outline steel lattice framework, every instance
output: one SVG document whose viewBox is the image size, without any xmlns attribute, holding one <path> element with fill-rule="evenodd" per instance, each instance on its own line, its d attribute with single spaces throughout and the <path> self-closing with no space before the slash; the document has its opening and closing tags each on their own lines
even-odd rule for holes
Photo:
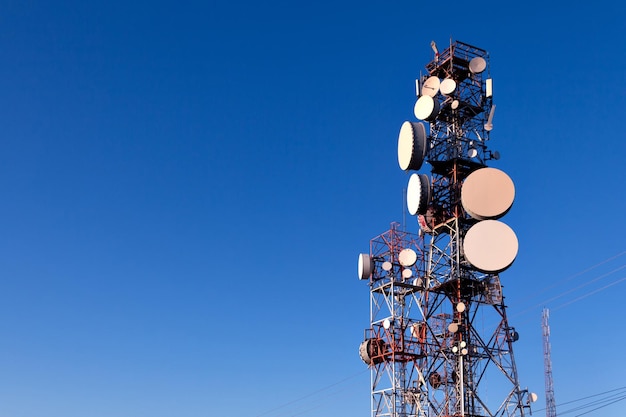
<svg viewBox="0 0 626 417">
<path fill-rule="evenodd" d="M 392 222 L 390 230 L 371 240 L 369 257 L 359 259 L 360 279 L 369 278 L 370 296 L 370 324 L 360 348 L 361 358 L 371 367 L 371 412 L 373 417 L 524 416 L 529 410 L 530 396 L 527 390 L 520 388 L 513 350 L 518 335 L 508 321 L 499 273 L 481 273 L 464 258 L 463 245 L 465 234 L 477 221 L 468 215 L 461 204 L 461 186 L 466 177 L 498 156 L 487 148 L 493 106 L 488 75 L 488 57 L 486 51 L 457 41 L 427 64 L 428 75 L 420 78 L 422 82 L 428 77 L 456 80 L 455 104 L 443 103 L 436 116 L 429 121 L 429 147 L 426 157 L 432 168 L 430 174 L 431 198 L 426 211 L 419 215 L 415 234 L 402 229 Z M 486 72 L 473 73 L 467 68 L 474 57 L 482 57 L 487 64 Z M 410 248 L 417 256 L 415 263 L 402 262 L 402 251 Z"/>
<path fill-rule="evenodd" d="M 551 352 L 550 336 L 549 317 L 549 310 L 544 307 L 542 314 L 542 325 L 543 343 L 544 357 L 545 379 L 546 410 L 546 417 L 557 417 L 552 371 Z"/>
</svg>

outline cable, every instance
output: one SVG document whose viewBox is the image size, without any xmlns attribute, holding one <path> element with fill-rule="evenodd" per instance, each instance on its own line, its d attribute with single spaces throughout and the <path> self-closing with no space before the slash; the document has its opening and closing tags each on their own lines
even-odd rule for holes
<svg viewBox="0 0 626 417">
<path fill-rule="evenodd" d="M 587 399 L 595 397 L 609 393 L 626 389 L 626 386 L 618 388 L 617 388 L 599 393 L 580 398 L 579 399 L 571 400 L 557 405 L 561 406 L 569 404 Z M 540 409 L 542 410 L 538 410 L 536 411 L 541 411 L 545 409 Z"/>
<path fill-rule="evenodd" d="M 558 286 L 563 283 L 573 279 L 586 273 L 600 266 L 620 257 L 626 254 L 626 251 L 622 251 L 622 252 L 612 256 L 596 264 L 561 280 L 556 282 L 552 285 L 548 286 L 536 293 L 529 298 L 534 298 L 534 297 L 543 293 L 553 288 Z"/>
<path fill-rule="evenodd" d="M 622 277 L 622 278 L 603 287 L 597 289 L 584 295 L 577 298 L 559 306 L 555 308 L 553 308 L 553 310 L 557 310 L 562 308 L 573 303 L 581 300 L 587 297 L 603 290 L 619 283 L 626 280 L 626 277 Z"/>
<path fill-rule="evenodd" d="M 563 292 L 540 303 L 521 311 L 513 316 L 514 317 L 521 315 L 527 312 L 531 311 L 540 306 L 543 306 L 550 302 L 560 298 L 570 293 L 582 288 L 608 276 L 614 273 L 626 268 L 626 264 L 611 271 L 601 275 L 577 287 L 568 290 Z M 609 260 L 606 260 L 582 272 L 588 271 L 598 266 L 607 262 Z M 578 277 L 581 273 L 573 275 Z M 613 257 L 608 259 L 613 259 L 617 257 Z"/>
<path fill-rule="evenodd" d="M 576 415 L 575 417 L 578 417 L 591 412 L 605 407 L 615 403 L 623 400 L 626 399 L 626 395 L 622 397 L 609 403 L 605 404 L 601 406 L 588 411 L 587 412 Z"/>
<path fill-rule="evenodd" d="M 588 399 L 612 393 L 615 393 L 608 397 L 595 400 L 589 403 L 583 404 L 569 410 L 559 412 L 558 414 L 561 415 L 566 414 L 584 409 L 602 402 L 611 401 L 608 405 L 626 398 L 624 390 L 626 390 L 626 386 L 617 388 L 599 393 L 557 404 L 557 407 L 562 407 L 562 406 L 574 403 Z M 534 410 L 536 412 L 545 410 L 547 408 L 543 408 Z M 616 392 L 617 391 L 623 391 L 621 392 Z M 617 395 L 617 400 L 615 399 Z"/>
<path fill-rule="evenodd" d="M 260 417 L 265 416 L 271 413 L 303 400 L 311 397 L 318 393 L 323 392 L 346 381 L 347 381 L 363 374 L 364 373 L 369 371 L 369 367 L 364 370 L 359 372 L 319 389 L 301 397 L 288 402 L 266 411 L 260 414 L 257 414 L 256 417 Z"/>
</svg>

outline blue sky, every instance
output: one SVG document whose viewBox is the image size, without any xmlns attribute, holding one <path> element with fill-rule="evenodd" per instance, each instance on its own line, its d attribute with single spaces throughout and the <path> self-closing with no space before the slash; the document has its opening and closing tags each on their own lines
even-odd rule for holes
<svg viewBox="0 0 626 417">
<path fill-rule="evenodd" d="M 356 277 L 357 254 L 368 250 L 369 240 L 402 220 L 402 191 L 409 177 L 397 167 L 396 138 L 402 121 L 413 120 L 414 82 L 431 58 L 430 40 L 444 47 L 453 38 L 489 51 L 496 110 L 491 144 L 503 157 L 492 165 L 507 172 L 516 184 L 516 201 L 505 219 L 521 240 L 518 260 L 501 276 L 512 322 L 521 335 L 515 352 L 521 383 L 539 394 L 542 409 L 544 384 L 540 309 L 551 308 L 553 374 L 557 404 L 623 386 L 626 363 L 622 328 L 626 234 L 623 162 L 626 148 L 623 125 L 625 105 L 624 4 L 602 0 L 589 5 L 554 5 L 548 2 L 453 2 L 438 5 L 407 1 L 385 2 L 76 2 L 7 1 L 0 5 L 1 96 L 0 207 L 0 417 L 322 416 L 369 415 L 369 372 L 356 353 L 369 319 L 368 288 Z M 619 416 L 623 402 L 587 415 Z M 406 228 L 418 230 L 411 218 Z"/>
</svg>

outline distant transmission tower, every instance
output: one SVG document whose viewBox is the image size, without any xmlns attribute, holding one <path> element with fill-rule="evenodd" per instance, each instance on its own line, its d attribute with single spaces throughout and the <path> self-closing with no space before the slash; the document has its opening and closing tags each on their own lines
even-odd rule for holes
<svg viewBox="0 0 626 417">
<path fill-rule="evenodd" d="M 520 387 L 512 347 L 520 336 L 508 322 L 499 274 L 512 264 L 517 255 L 518 241 L 510 227 L 497 220 L 508 212 L 513 203 L 515 191 L 512 180 L 502 171 L 487 166 L 488 161 L 499 159 L 499 154 L 488 149 L 495 108 L 487 52 L 458 40 L 440 53 L 435 43 L 431 43 L 435 58 L 425 66 L 428 74 L 417 79 L 417 101 L 414 108 L 415 117 L 427 123 L 407 121 L 402 124 L 398 139 L 398 162 L 402 170 L 409 172 L 406 201 L 408 212 L 417 218 L 414 233 L 399 229 L 398 223 L 391 223 L 391 229 L 371 240 L 369 253 L 359 254 L 358 277 L 369 282 L 370 294 L 370 323 L 359 349 L 360 358 L 371 368 L 371 413 L 372 417 L 524 416 L 537 396 Z M 430 174 L 416 173 L 426 161 L 431 166 Z"/>
<path fill-rule="evenodd" d="M 545 378 L 546 411 L 546 417 L 557 417 L 556 406 L 554 395 L 554 389 L 552 375 L 551 353 L 550 336 L 550 328 L 548 323 L 549 315 L 549 310 L 544 307 L 542 315 L 542 324 L 543 338 L 544 356 Z"/>
</svg>

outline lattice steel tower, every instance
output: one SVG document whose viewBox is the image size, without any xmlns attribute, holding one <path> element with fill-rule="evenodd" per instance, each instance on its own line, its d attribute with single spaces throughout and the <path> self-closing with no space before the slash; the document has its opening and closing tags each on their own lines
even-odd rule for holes
<svg viewBox="0 0 626 417">
<path fill-rule="evenodd" d="M 427 74 L 417 79 L 418 98 L 414 108 L 416 118 L 425 122 L 403 122 L 398 139 L 398 162 L 401 169 L 410 173 L 406 197 L 408 213 L 416 216 L 415 233 L 400 229 L 398 224 L 392 223 L 390 230 L 371 240 L 369 253 L 359 254 L 359 279 L 368 280 L 370 291 L 370 324 L 359 350 L 360 357 L 371 369 L 371 412 L 373 417 L 523 416 L 529 411 L 530 401 L 537 396 L 520 387 L 512 346 L 519 336 L 508 322 L 499 274 L 512 264 L 517 254 L 518 242 L 514 232 L 499 220 L 512 206 L 515 192 L 513 182 L 503 171 L 488 167 L 486 163 L 500 156 L 488 148 L 495 110 L 487 52 L 463 42 L 452 42 L 441 54 L 433 41 L 434 59 L 426 65 Z M 431 166 L 430 175 L 417 172 L 425 160 Z"/>
<path fill-rule="evenodd" d="M 544 357 L 545 379 L 546 410 L 546 417 L 557 417 L 552 372 L 551 354 L 550 333 L 550 329 L 548 321 L 549 319 L 549 310 L 544 307 L 542 314 L 542 327 L 543 339 Z"/>
</svg>

